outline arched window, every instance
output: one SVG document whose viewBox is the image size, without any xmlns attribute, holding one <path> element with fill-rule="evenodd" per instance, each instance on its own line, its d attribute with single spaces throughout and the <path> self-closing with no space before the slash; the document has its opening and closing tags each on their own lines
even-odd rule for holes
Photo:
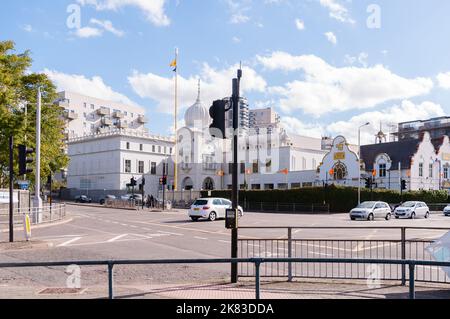
<svg viewBox="0 0 450 319">
<path fill-rule="evenodd" d="M 339 162 L 333 167 L 334 173 L 334 180 L 343 180 L 347 178 L 348 172 L 347 168 L 343 163 Z"/>
</svg>

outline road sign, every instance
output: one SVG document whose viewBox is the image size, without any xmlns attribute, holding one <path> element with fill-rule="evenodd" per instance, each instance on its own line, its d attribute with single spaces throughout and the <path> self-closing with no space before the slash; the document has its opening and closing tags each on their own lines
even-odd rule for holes
<svg viewBox="0 0 450 319">
<path fill-rule="evenodd" d="M 20 189 L 23 190 L 29 190 L 29 188 L 30 182 L 28 181 L 20 181 L 16 182 L 18 183 Z"/>
</svg>

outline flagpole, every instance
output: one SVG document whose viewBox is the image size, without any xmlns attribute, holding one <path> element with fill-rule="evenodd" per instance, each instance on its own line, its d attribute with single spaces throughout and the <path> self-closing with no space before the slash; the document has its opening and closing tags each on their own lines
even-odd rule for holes
<svg viewBox="0 0 450 319">
<path fill-rule="evenodd" d="M 176 63 L 175 76 L 175 112 L 174 117 L 175 125 L 174 123 L 175 137 L 175 145 L 174 176 L 174 183 L 173 188 L 174 188 L 173 192 L 177 191 L 178 185 L 178 140 L 177 136 L 178 126 L 178 76 L 178 48 L 176 48 L 175 51 L 175 59 Z"/>
</svg>

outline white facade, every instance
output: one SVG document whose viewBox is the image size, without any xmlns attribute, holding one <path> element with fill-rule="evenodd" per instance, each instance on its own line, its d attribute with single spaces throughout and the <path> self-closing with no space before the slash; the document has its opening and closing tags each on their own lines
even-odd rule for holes
<svg viewBox="0 0 450 319">
<path fill-rule="evenodd" d="M 174 141 L 167 137 L 153 136 L 143 132 L 128 130 L 117 130 L 106 133 L 93 135 L 71 139 L 68 143 L 68 154 L 71 159 L 67 175 L 68 188 L 89 191 L 99 191 L 104 190 L 107 194 L 120 192 L 126 193 L 128 184 L 133 177 L 137 179 L 139 185 L 144 176 L 146 180 L 145 192 L 156 197 L 160 188 L 159 180 L 163 175 L 164 163 L 168 163 L 168 183 L 173 186 L 173 166 L 170 158 L 174 149 Z"/>
<path fill-rule="evenodd" d="M 103 100 L 71 92 L 64 91 L 59 94 L 59 98 L 57 102 L 60 107 L 64 108 L 66 124 L 66 138 L 69 139 L 100 133 L 104 133 L 116 129 L 131 129 L 144 132 L 146 131 L 145 126 L 147 120 L 145 117 L 145 111 L 141 107 Z"/>
</svg>

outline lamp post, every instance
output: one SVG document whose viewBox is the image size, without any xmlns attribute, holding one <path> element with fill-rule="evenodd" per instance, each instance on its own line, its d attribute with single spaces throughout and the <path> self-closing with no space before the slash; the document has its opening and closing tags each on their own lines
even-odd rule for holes
<svg viewBox="0 0 450 319">
<path fill-rule="evenodd" d="M 358 129 L 358 205 L 361 204 L 361 129 L 366 126 L 370 125 L 370 122 L 368 122 L 363 125 L 361 125 Z"/>
</svg>

